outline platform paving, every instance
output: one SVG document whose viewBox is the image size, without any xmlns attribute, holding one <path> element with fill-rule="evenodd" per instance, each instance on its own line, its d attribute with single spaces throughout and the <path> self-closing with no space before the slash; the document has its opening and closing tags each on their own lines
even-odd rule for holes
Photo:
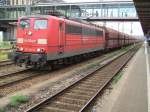
<svg viewBox="0 0 150 112">
<path fill-rule="evenodd" d="M 143 45 L 142 47 L 137 53 L 134 58 L 135 58 L 135 60 L 130 67 L 132 67 L 128 73 L 129 73 L 127 78 L 123 86 L 122 87 L 120 92 L 117 98 L 116 97 L 116 101 L 113 105 L 111 112 L 148 112 L 148 106 L 147 89 L 147 72 L 146 67 L 147 67 L 146 63 L 145 48 Z M 149 58 L 150 60 L 150 48 L 148 48 L 148 52 Z"/>
</svg>

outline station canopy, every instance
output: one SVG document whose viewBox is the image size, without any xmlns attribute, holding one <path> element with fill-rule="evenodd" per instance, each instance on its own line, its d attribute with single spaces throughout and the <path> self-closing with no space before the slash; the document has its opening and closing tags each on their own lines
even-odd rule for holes
<svg viewBox="0 0 150 112">
<path fill-rule="evenodd" d="M 144 34 L 150 36 L 150 0 L 133 0 L 136 8 L 136 10 L 140 20 Z"/>
</svg>

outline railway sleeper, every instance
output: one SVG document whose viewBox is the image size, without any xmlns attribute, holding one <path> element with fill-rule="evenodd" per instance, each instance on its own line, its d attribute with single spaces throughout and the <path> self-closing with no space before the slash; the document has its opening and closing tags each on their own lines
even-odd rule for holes
<svg viewBox="0 0 150 112">
<path fill-rule="evenodd" d="M 70 98 L 74 98 L 78 99 L 87 100 L 91 97 L 89 96 L 87 96 L 75 94 L 64 93 L 66 94 L 62 95 Z"/>
<path fill-rule="evenodd" d="M 106 77 L 100 78 L 94 81 L 102 83 L 109 79 L 111 79 L 112 76 L 108 77 Z"/>
<path fill-rule="evenodd" d="M 60 97 L 56 99 L 58 100 L 65 103 L 75 104 L 80 105 L 78 104 L 83 105 L 84 105 L 86 101 L 86 100 L 77 99 L 73 98 L 64 97 Z"/>
<path fill-rule="evenodd" d="M 77 108 L 81 108 L 81 104 L 80 103 L 76 104 L 73 103 L 73 104 L 65 102 L 58 100 L 60 101 L 56 101 L 52 102 L 55 103 L 59 104 L 72 106 Z"/>
<path fill-rule="evenodd" d="M 91 78 L 87 79 L 84 81 L 91 83 L 96 83 L 94 84 L 98 83 L 99 83 L 99 84 L 104 82 L 103 79 L 98 79 L 100 80 L 96 79 L 89 79 Z"/>
<path fill-rule="evenodd" d="M 93 82 L 95 83 L 91 82 L 87 81 L 89 82 L 85 81 L 82 81 L 84 82 L 81 82 L 81 84 L 88 85 L 96 86 L 100 84 L 100 82 Z"/>
<path fill-rule="evenodd" d="M 82 86 L 88 86 L 95 87 L 95 88 L 99 87 L 100 82 L 99 84 L 99 82 L 94 83 L 96 82 L 89 83 L 85 83 L 88 81 L 84 81 L 79 84 Z M 98 79 L 98 81 L 99 81 L 99 80 Z"/>
<path fill-rule="evenodd" d="M 63 103 L 53 102 L 52 102 L 45 107 L 51 107 L 56 108 L 69 110 L 67 111 L 69 112 L 74 110 L 77 111 L 81 108 L 80 107 L 75 105 Z M 50 110 L 50 112 L 51 112 L 51 111 Z"/>
<path fill-rule="evenodd" d="M 96 82 L 98 81 L 94 79 L 88 78 L 83 81 L 81 82 L 85 83 L 83 82 L 88 83 L 92 83 L 93 85 L 101 83 L 102 82 L 101 78 L 100 80 L 98 80 L 100 82 Z"/>
<path fill-rule="evenodd" d="M 92 85 L 80 84 L 81 87 L 90 88 L 96 89 L 99 88 L 99 84 L 95 86 Z"/>
<path fill-rule="evenodd" d="M 87 88 L 79 87 L 74 87 L 75 90 L 79 90 L 89 92 L 95 92 L 96 90 L 91 88 Z"/>
<path fill-rule="evenodd" d="M 106 72 L 104 68 L 103 70 L 99 72 L 93 76 L 92 77 L 94 80 L 95 78 L 98 79 L 107 78 L 111 76 L 108 74 L 108 69 Z M 111 71 L 113 70 L 112 68 Z M 114 68 L 114 67 L 113 66 L 113 68 Z M 116 66 L 116 68 L 117 68 L 117 67 Z"/>
<path fill-rule="evenodd" d="M 91 97 L 91 95 L 81 94 L 79 93 L 67 92 L 64 94 L 70 95 L 74 95 L 82 97 L 89 98 Z"/>
<path fill-rule="evenodd" d="M 79 90 L 72 90 L 68 91 L 71 92 L 81 94 L 90 95 L 94 94 L 94 92 L 90 92 Z"/>
<path fill-rule="evenodd" d="M 93 78 L 99 78 L 97 79 L 102 78 L 110 78 L 110 75 L 108 74 L 108 70 L 107 72 L 102 74 L 101 72 L 100 74 L 100 72 L 94 75 Z M 104 74 L 104 75 L 103 76 L 103 74 Z M 109 75 L 106 75 L 107 74 Z"/>
<path fill-rule="evenodd" d="M 94 77 L 94 79 L 90 77 L 89 77 L 84 80 L 82 81 L 87 81 L 85 82 L 91 81 L 92 83 L 95 82 L 96 79 Z"/>
<path fill-rule="evenodd" d="M 45 107 L 45 108 L 40 110 L 39 112 L 73 112 L 75 111 L 70 111 L 69 109 L 69 111 L 65 109 L 61 109 L 56 107 Z"/>
</svg>

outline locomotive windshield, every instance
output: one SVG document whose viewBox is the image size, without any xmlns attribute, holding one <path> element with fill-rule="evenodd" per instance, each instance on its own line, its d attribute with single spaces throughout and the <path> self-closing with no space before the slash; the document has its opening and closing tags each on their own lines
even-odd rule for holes
<svg viewBox="0 0 150 112">
<path fill-rule="evenodd" d="M 30 24 L 29 19 L 24 19 L 20 21 L 20 27 L 24 29 L 25 28 L 29 28 L 30 26 Z"/>
<path fill-rule="evenodd" d="M 48 23 L 47 25 L 47 20 L 35 20 L 34 25 L 34 29 L 47 29 Z"/>
</svg>

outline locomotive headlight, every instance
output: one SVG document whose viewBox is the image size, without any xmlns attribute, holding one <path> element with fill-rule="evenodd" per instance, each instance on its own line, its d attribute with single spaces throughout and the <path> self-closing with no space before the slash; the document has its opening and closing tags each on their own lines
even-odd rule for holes
<svg viewBox="0 0 150 112">
<path fill-rule="evenodd" d="M 43 49 L 37 48 L 37 52 L 43 52 L 46 51 L 42 48 Z"/>
<path fill-rule="evenodd" d="M 47 44 L 47 39 L 38 39 L 37 42 L 37 44 Z"/>
<path fill-rule="evenodd" d="M 23 38 L 17 38 L 17 43 L 23 43 Z"/>
<path fill-rule="evenodd" d="M 30 37 L 32 34 L 32 32 L 30 31 L 27 33 Z"/>
<path fill-rule="evenodd" d="M 25 50 L 21 47 L 18 49 L 21 51 Z"/>
<path fill-rule="evenodd" d="M 37 52 L 40 52 L 42 50 L 39 48 L 37 48 Z"/>
</svg>

